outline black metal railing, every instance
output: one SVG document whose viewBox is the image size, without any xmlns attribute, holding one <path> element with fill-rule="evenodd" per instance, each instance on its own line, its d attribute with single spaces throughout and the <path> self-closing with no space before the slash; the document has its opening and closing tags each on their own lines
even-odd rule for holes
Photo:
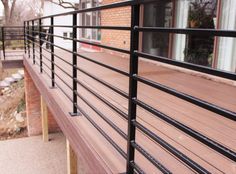
<svg viewBox="0 0 236 174">
<path fill-rule="evenodd" d="M 0 35 L 2 46 L 1 44 L 1 49 L 3 57 L 3 58 L 0 59 L 6 60 L 7 58 L 14 59 L 18 58 L 22 58 L 23 54 L 24 46 L 24 27 L 22 26 L 4 26 L 0 28 L 1 30 L 1 37 Z"/>
<path fill-rule="evenodd" d="M 166 86 L 141 76 L 138 73 L 139 58 L 160 62 L 192 70 L 235 81 L 236 77 L 235 73 L 222 71 L 199 65 L 178 61 L 164 57 L 148 54 L 139 50 L 139 38 L 140 32 L 160 32 L 178 34 L 197 34 L 227 37 L 236 37 L 236 31 L 204 29 L 185 29 L 157 27 L 143 27 L 139 24 L 140 6 L 145 3 L 155 2 L 151 0 L 146 1 L 142 0 L 132 0 L 86 9 L 33 19 L 24 23 L 25 39 L 25 53 L 33 60 L 33 64 L 37 64 L 42 72 L 46 73 L 51 80 L 51 86 L 59 88 L 72 103 L 71 115 L 74 116 L 82 114 L 114 147 L 127 161 L 127 167 L 126 172 L 130 174 L 135 172 L 140 173 L 146 173 L 138 165 L 135 160 L 135 150 L 139 151 L 140 153 L 163 173 L 171 173 L 174 171 L 170 171 L 136 142 L 135 137 L 137 129 L 143 133 L 188 166 L 198 173 L 210 173 L 209 171 L 194 161 L 161 138 L 139 122 L 136 118 L 138 106 L 151 113 L 158 118 L 180 130 L 189 136 L 200 142 L 231 160 L 236 161 L 236 153 L 229 148 L 195 130 L 167 115 L 161 112 L 155 108 L 140 100 L 137 95 L 138 89 L 137 90 L 138 83 L 142 83 L 189 102 L 219 115 L 219 117 L 224 117 L 236 122 L 236 113 L 216 105 Z M 77 15 L 88 12 L 99 11 L 121 7 L 127 7 L 131 7 L 131 16 L 130 27 L 124 26 L 81 26 L 77 24 Z M 90 29 L 117 30 L 120 31 L 130 31 L 130 50 L 123 49 L 82 40 L 77 38 L 79 28 Z M 77 50 L 77 43 L 82 43 L 130 55 L 129 56 L 129 73 L 109 65 L 98 61 L 80 53 Z M 124 76 L 129 78 L 129 89 L 128 93 L 101 79 L 86 70 L 77 66 L 77 57 L 86 60 Z M 77 71 L 81 72 L 87 77 L 91 78 L 102 85 L 109 88 L 115 92 L 128 100 L 128 113 L 124 112 L 94 90 L 83 83 L 77 75 Z M 123 132 L 120 128 L 110 121 L 108 117 L 101 112 L 77 90 L 77 85 L 81 86 L 106 105 L 127 120 L 128 125 L 128 129 L 127 133 Z M 126 152 L 114 142 L 110 136 L 101 128 L 77 102 L 77 98 L 79 98 L 94 111 L 127 141 L 127 150 Z M 71 28 L 73 33 L 72 38 L 67 38 L 55 34 L 54 29 L 60 27 Z M 55 25 L 53 20 L 57 17 L 71 15 L 72 25 Z M 72 41 L 72 51 L 65 48 L 54 43 L 54 38 L 64 38 Z M 70 62 L 55 53 L 54 49 L 55 47 L 64 51 L 70 53 L 72 62 Z M 72 86 L 67 84 L 67 81 L 54 72 L 57 67 L 71 79 Z M 56 63 L 55 59 L 59 59 L 72 68 L 69 74 L 66 70 Z M 55 76 L 63 82 L 71 91 L 72 97 L 56 82 Z M 50 21 L 50 25 L 42 25 L 42 21 L 46 19 Z M 43 52 L 50 54 L 50 58 L 44 55 Z M 39 53 L 39 57 L 36 57 L 35 51 Z M 44 43 L 51 46 L 45 48 Z M 46 59 L 51 64 L 45 64 Z M 47 27 L 48 32 L 44 31 Z M 38 59 L 39 63 L 35 60 Z"/>
</svg>

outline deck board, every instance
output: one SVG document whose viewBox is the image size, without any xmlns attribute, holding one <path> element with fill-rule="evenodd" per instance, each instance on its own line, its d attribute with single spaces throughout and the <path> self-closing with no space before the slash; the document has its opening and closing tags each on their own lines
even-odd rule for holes
<svg viewBox="0 0 236 174">
<path fill-rule="evenodd" d="M 138 98 L 156 108 L 162 112 L 208 137 L 235 151 L 236 149 L 236 126 L 235 122 L 170 95 L 138 82 Z M 225 108 L 234 112 L 236 111 L 236 87 L 230 85 L 217 82 L 171 69 L 160 65 L 144 61 L 140 61 L 139 74 L 144 77 L 180 91 Z M 234 161 L 230 160 L 179 130 L 144 110 L 138 107 L 137 120 L 143 125 L 147 127 L 167 142 L 208 170 L 213 173 L 236 173 L 236 165 Z M 83 118 L 84 124 L 81 124 L 81 118 L 78 118 L 75 124 L 80 125 L 83 131 L 90 129 L 94 130 L 87 133 L 88 137 L 92 138 L 91 144 L 98 153 L 103 158 L 105 163 L 116 173 L 125 171 L 125 161 L 116 151 L 96 130 L 91 128 L 91 124 Z M 136 133 L 137 142 L 142 146 L 166 167 L 175 173 L 193 173 L 195 172 L 159 145 L 138 131 Z M 116 73 L 81 58 L 78 58 L 78 67 L 83 69 L 126 92 L 128 92 L 128 78 Z M 127 114 L 128 100 L 80 72 L 78 72 L 78 78 L 85 84 L 97 92 Z M 127 131 L 127 121 L 85 90 L 85 89 L 79 86 L 78 91 L 110 120 L 126 133 Z M 121 57 L 104 53 L 89 53 L 81 51 L 80 53 L 100 62 L 113 66 L 127 72 L 129 71 L 129 60 Z M 126 143 L 123 138 L 119 135 L 103 120 L 83 102 L 79 98 L 79 105 L 83 107 L 102 129 L 126 152 Z M 138 164 L 149 173 L 160 173 L 153 166 L 136 151 Z M 55 58 L 58 65 L 71 74 L 72 68 L 66 64 L 61 60 Z M 71 86 L 73 81 L 60 70 L 55 67 L 57 73 Z M 63 51 L 55 50 L 55 52 L 69 62 L 71 62 L 71 55 Z M 56 76 L 56 80 L 59 85 L 66 89 L 66 93 L 71 96 L 71 92 L 67 86 Z M 49 57 L 48 53 L 43 53 Z M 49 62 L 46 63 L 50 66 Z"/>
</svg>

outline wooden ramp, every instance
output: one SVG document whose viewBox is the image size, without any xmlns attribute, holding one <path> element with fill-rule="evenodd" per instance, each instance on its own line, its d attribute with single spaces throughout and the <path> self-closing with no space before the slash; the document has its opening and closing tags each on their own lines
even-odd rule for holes
<svg viewBox="0 0 236 174">
<path fill-rule="evenodd" d="M 72 55 L 63 51 L 55 50 L 55 54 L 60 55 L 64 60 L 55 57 L 56 89 L 49 89 L 51 82 L 49 77 L 51 73 L 50 68 L 50 54 L 43 50 L 43 63 L 44 74 L 39 74 L 39 55 L 36 55 L 36 65 L 32 65 L 32 59 L 24 58 L 24 64 L 48 104 L 61 128 L 74 147 L 88 171 L 92 168 L 97 168 L 91 165 L 98 160 L 104 166 L 106 173 L 121 173 L 125 171 L 126 165 L 126 161 L 101 133 L 103 132 L 126 153 L 127 147 L 126 140 L 122 137 L 122 133 L 127 134 L 127 120 L 108 106 L 104 101 L 112 103 L 113 106 L 126 115 L 128 107 L 128 102 L 126 98 L 106 87 L 106 85 L 100 83 L 89 75 L 102 79 L 104 83 L 108 83 L 128 94 L 128 78 L 117 73 L 97 65 L 78 56 L 78 68 L 85 71 L 78 71 L 79 86 L 77 91 L 80 97 L 78 97 L 78 105 L 82 108 L 86 115 L 71 118 L 68 113 L 72 111 L 72 104 L 68 98 L 72 97 L 71 89 L 72 85 L 72 80 L 67 74 L 72 74 L 72 67 L 64 61 L 72 63 Z M 142 126 L 147 128 L 159 137 L 162 140 L 158 143 L 139 130 L 136 133 L 136 143 L 147 151 L 136 150 L 135 161 L 146 173 L 163 173 L 158 169 L 143 156 L 150 154 L 156 158 L 163 166 L 173 173 L 196 173 L 196 171 L 188 166 L 181 160 L 172 154 L 168 148 L 161 143 L 163 141 L 183 154 L 211 173 L 236 173 L 236 162 L 226 157 L 205 145 L 196 139 L 175 127 L 164 119 L 156 116 L 139 106 L 136 114 L 138 115 L 137 122 Z M 229 119 L 192 104 L 188 102 L 139 82 L 138 85 L 138 100 L 142 101 L 148 104 L 170 118 L 188 127 L 206 137 L 235 152 L 236 150 L 236 126 L 235 121 Z M 217 82 L 201 77 L 192 75 L 168 68 L 162 65 L 144 61 L 140 58 L 139 67 L 139 75 L 156 82 L 234 112 L 236 112 L 236 87 L 225 83 Z M 88 53 L 80 50 L 80 54 L 102 63 L 115 67 L 126 72 L 129 72 L 129 59 L 105 53 Z M 90 150 L 87 154 L 83 151 L 86 144 Z M 95 93 L 104 99 L 103 101 L 99 100 Z M 113 129 L 115 127 L 121 131 L 119 133 Z M 55 114 L 60 111 L 65 114 Z M 64 94 L 60 89 L 65 90 Z"/>
</svg>

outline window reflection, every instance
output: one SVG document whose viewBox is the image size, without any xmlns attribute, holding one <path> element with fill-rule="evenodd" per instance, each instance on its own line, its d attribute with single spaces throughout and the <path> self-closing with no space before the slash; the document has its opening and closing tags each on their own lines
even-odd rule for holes
<svg viewBox="0 0 236 174">
<path fill-rule="evenodd" d="M 187 35 L 186 38 L 186 43 L 184 53 L 184 61 L 192 63 L 207 66 L 212 66 L 213 55 L 214 41 L 214 37 L 212 36 L 207 36 L 199 34 L 194 34 L 192 35 Z M 216 18 L 216 9 L 217 5 L 216 0 L 194 0 L 189 3 L 188 20 L 188 28 L 202 28 L 213 29 L 215 28 L 215 24 L 214 22 Z"/>
</svg>

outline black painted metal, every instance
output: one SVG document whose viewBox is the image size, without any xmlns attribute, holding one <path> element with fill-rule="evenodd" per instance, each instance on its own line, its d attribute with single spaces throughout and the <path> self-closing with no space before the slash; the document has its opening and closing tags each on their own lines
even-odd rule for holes
<svg viewBox="0 0 236 174">
<path fill-rule="evenodd" d="M 185 125 L 170 117 L 154 108 L 139 100 L 135 98 L 133 100 L 134 104 L 135 103 L 146 110 L 155 115 L 159 118 L 174 126 L 179 129 L 196 139 L 213 149 L 214 149 L 218 152 L 231 159 L 234 161 L 236 161 L 236 154 L 235 152 L 211 139 L 196 131 Z"/>
<path fill-rule="evenodd" d="M 133 75 L 138 73 L 138 56 L 137 56 L 133 54 L 134 50 L 137 50 L 139 45 L 139 33 L 133 29 L 134 26 L 139 25 L 140 7 L 139 5 L 133 5 L 131 8 L 131 39 L 130 44 L 131 42 L 130 49 L 130 53 L 131 51 L 130 58 L 130 63 L 129 70 L 130 68 L 129 76 L 130 74 L 129 81 L 129 94 L 128 115 L 128 132 L 127 153 L 127 167 L 126 171 L 131 174 L 134 173 L 134 169 L 131 164 L 134 160 L 135 150 L 133 146 L 132 147 L 132 142 L 135 142 L 135 138 L 136 132 L 135 126 L 131 122 L 136 119 L 136 113 L 137 109 L 136 105 L 132 100 L 132 99 L 137 97 L 137 81 L 131 77 L 133 76 Z"/>
<path fill-rule="evenodd" d="M 51 26 L 53 26 L 49 28 L 49 34 L 50 32 L 51 36 L 47 38 L 50 38 L 49 41 L 51 49 L 51 80 L 52 88 L 56 87 L 55 86 L 55 76 L 54 72 L 55 74 L 54 61 L 54 35 L 53 37 L 54 33 L 54 26 L 53 28 L 54 22 L 54 17 L 52 17 L 50 18 Z"/>
<path fill-rule="evenodd" d="M 199 99 L 195 97 L 176 90 L 161 84 L 150 80 L 140 76 L 136 75 L 134 75 L 133 78 L 145 84 L 153 87 L 160 90 L 175 96 L 179 98 L 189 102 L 206 109 L 211 111 L 215 113 L 225 117 L 232 120 L 236 121 L 236 113 L 233 112 L 215 105 L 203 100 Z"/>
<path fill-rule="evenodd" d="M 42 21 L 43 20 L 39 19 L 39 43 L 40 47 L 39 45 L 40 53 L 39 52 L 40 56 L 40 72 L 42 73 L 43 72 L 42 57 L 42 47 L 43 43 L 41 39 L 42 39 L 42 33 L 41 35 L 42 29 Z"/>
<path fill-rule="evenodd" d="M 73 77 L 72 81 L 73 87 L 73 113 L 71 113 L 71 116 L 75 116 L 82 115 L 78 112 L 77 105 L 78 105 L 77 100 L 77 41 L 76 43 L 77 35 L 77 28 L 73 27 L 72 30 L 73 37 L 71 38 L 73 38 L 72 45 L 73 52 L 72 57 L 73 66 L 72 67 Z M 76 13 L 71 16 L 73 16 L 72 19 L 73 26 L 77 26 L 77 15 Z"/>
<path fill-rule="evenodd" d="M 30 35 L 30 30 L 29 21 L 27 21 L 27 38 L 28 52 L 28 56 L 30 59 L 30 38 L 31 40 Z"/>
<path fill-rule="evenodd" d="M 71 116 L 77 115 L 81 112 L 87 119 L 127 161 L 126 166 L 126 173 L 132 174 L 135 173 L 146 173 L 137 164 L 135 160 L 135 152 L 137 151 L 142 155 L 163 173 L 170 173 L 175 172 L 168 169 L 158 160 L 153 157 L 150 153 L 135 141 L 135 135 L 136 129 L 146 135 L 161 146 L 167 151 L 198 173 L 208 173 L 210 172 L 169 144 L 140 123 L 136 121 L 136 111 L 138 106 L 149 112 L 188 135 L 231 160 L 236 161 L 236 153 L 223 145 L 183 124 L 143 102 L 137 98 L 137 86 L 138 82 L 148 85 L 210 111 L 227 118 L 231 121 L 235 121 L 236 113 L 176 90 L 138 75 L 138 59 L 148 59 L 180 67 L 197 71 L 232 80 L 236 80 L 236 74 L 234 73 L 216 70 L 211 68 L 184 62 L 177 61 L 164 57 L 152 55 L 139 51 L 139 36 L 140 32 L 159 32 L 185 34 L 194 34 L 196 33 L 204 35 L 231 37 L 236 37 L 236 31 L 204 29 L 183 29 L 173 28 L 151 27 L 139 27 L 140 4 L 155 2 L 155 0 L 129 0 L 97 7 L 90 8 L 39 18 L 25 22 L 24 29 L 25 47 L 31 57 L 30 45 L 33 45 L 33 48 L 39 55 L 40 64 L 36 63 L 40 68 L 40 72 L 44 72 L 52 81 L 52 86 L 57 86 L 72 103 L 72 109 Z M 131 6 L 131 27 L 121 26 L 81 26 L 77 25 L 77 15 L 81 13 L 103 10 Z M 89 29 L 120 30 L 130 31 L 131 41 L 130 50 L 123 49 L 83 40 L 77 38 L 78 35 L 77 30 L 82 28 Z M 130 55 L 129 72 L 126 72 L 106 63 L 100 62 L 77 51 L 77 43 L 81 43 L 102 48 L 111 50 Z M 129 79 L 129 91 L 128 93 L 105 81 L 77 65 L 77 57 L 84 59 L 96 65 L 110 70 L 113 72 L 120 74 Z M 77 76 L 77 72 L 85 74 L 85 78 L 90 78 L 119 95 L 127 99 L 129 104 L 127 113 L 116 106 L 95 90 L 88 86 Z M 105 115 L 86 98 L 85 94 L 77 90 L 77 85 L 83 88 L 86 92 L 95 97 L 100 101 L 118 114 L 123 119 L 128 122 L 128 126 L 127 133 L 122 130 Z M 97 114 L 102 119 L 122 137 L 127 141 L 127 153 L 100 127 L 92 117 L 90 117 L 78 103 L 77 98 L 78 98 Z M 54 27 L 66 27 L 72 29 L 73 38 L 67 38 L 54 34 Z M 69 15 L 72 17 L 72 25 L 54 25 L 54 17 Z M 72 50 L 67 49 L 54 43 L 54 37 L 70 40 L 72 41 Z M 71 59 L 66 60 L 54 53 L 54 47 L 65 51 L 71 55 Z M 72 73 L 68 73 L 66 70 L 56 63 L 54 59 L 60 59 L 72 68 Z M 55 73 L 55 67 L 72 79 L 72 84 L 67 84 L 66 80 Z M 55 80 L 55 76 L 67 86 L 68 91 L 61 87 Z M 51 19 L 51 25 L 42 25 L 42 19 Z M 39 20 L 39 31 L 34 31 L 34 21 Z M 42 50 L 51 54 L 51 60 L 43 54 Z M 47 72 L 43 70 L 43 66 L 51 71 L 51 77 Z M 43 43 L 50 45 L 50 49 L 44 48 Z M 45 32 L 41 29 L 49 27 L 49 32 Z M 35 45 L 39 47 L 39 51 L 34 49 Z M 47 64 L 44 60 L 50 61 L 51 65 Z M 39 35 L 39 39 L 35 38 L 34 35 Z M 42 35 L 47 35 L 47 39 L 43 38 Z M 30 27 L 29 22 L 32 22 L 32 27 Z M 73 60 L 71 64 L 69 60 Z"/>
<path fill-rule="evenodd" d="M 26 55 L 26 22 L 24 20 L 24 27 L 23 25 L 24 29 L 24 51 Z"/>
<path fill-rule="evenodd" d="M 34 25 L 34 21 L 32 21 L 32 40 L 33 54 L 33 64 L 35 64 L 35 34 L 34 29 L 35 29 Z"/>
<path fill-rule="evenodd" d="M 5 40 L 4 27 L 2 27 L 2 46 L 4 59 L 4 61 L 6 56 L 5 51 Z"/>
</svg>

